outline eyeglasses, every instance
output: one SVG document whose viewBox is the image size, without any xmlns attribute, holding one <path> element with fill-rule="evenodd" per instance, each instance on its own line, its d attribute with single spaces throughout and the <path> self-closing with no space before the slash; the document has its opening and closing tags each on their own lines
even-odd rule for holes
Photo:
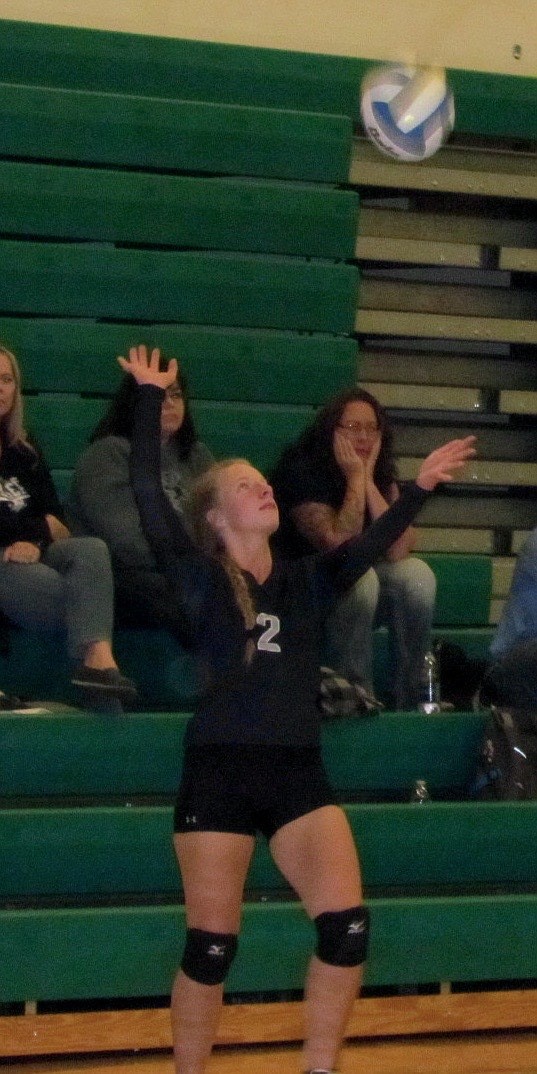
<svg viewBox="0 0 537 1074">
<path fill-rule="evenodd" d="M 177 401 L 183 398 L 183 392 L 181 388 L 177 387 L 166 389 L 165 394 L 166 398 L 173 402 Z"/>
<path fill-rule="evenodd" d="M 344 423 L 338 423 L 338 428 L 347 431 L 359 433 L 364 433 L 369 437 L 375 436 L 379 430 L 379 426 L 375 423 L 364 423 L 352 421 Z"/>
</svg>

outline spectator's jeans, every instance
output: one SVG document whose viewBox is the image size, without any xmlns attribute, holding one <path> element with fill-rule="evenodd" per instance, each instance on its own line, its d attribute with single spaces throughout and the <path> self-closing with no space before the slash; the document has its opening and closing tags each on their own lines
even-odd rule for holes
<svg viewBox="0 0 537 1074">
<path fill-rule="evenodd" d="M 436 579 L 428 565 L 418 558 L 407 557 L 397 562 L 382 561 L 364 575 L 338 602 L 327 623 L 326 631 L 327 649 L 326 657 L 327 663 L 346 678 L 363 682 L 366 688 L 373 692 L 372 673 L 372 633 L 375 626 L 384 625 L 388 627 L 394 667 L 393 691 L 394 703 L 398 709 L 414 709 L 419 701 L 419 682 L 424 656 L 431 643 L 431 629 L 435 603 Z"/>
<path fill-rule="evenodd" d="M 88 645 L 101 640 L 111 641 L 113 625 L 113 585 L 109 554 L 106 544 L 98 538 L 82 537 L 55 541 L 45 551 L 40 562 L 33 564 L 6 562 L 0 561 L 0 609 L 14 624 L 31 630 L 66 631 L 68 654 L 73 661 L 81 659 Z"/>
</svg>

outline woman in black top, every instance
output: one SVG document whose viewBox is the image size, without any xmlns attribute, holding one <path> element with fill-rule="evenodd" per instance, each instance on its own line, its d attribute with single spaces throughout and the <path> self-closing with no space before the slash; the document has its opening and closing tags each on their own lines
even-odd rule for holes
<svg viewBox="0 0 537 1074">
<path fill-rule="evenodd" d="M 392 443 L 393 437 L 387 413 L 372 394 L 356 386 L 344 390 L 329 399 L 297 440 L 286 448 L 270 479 L 283 521 L 277 538 L 279 547 L 286 555 L 332 549 L 363 533 L 400 495 Z M 361 682 L 369 692 L 373 692 L 373 628 L 387 626 L 393 669 L 390 706 L 400 709 L 415 709 L 420 699 L 420 678 L 425 653 L 431 646 L 431 632 L 437 583 L 432 569 L 421 559 L 411 554 L 415 544 L 415 531 L 410 525 L 376 562 L 336 603 L 325 625 L 326 646 L 325 662 L 346 678 Z"/>
<path fill-rule="evenodd" d="M 132 480 L 146 534 L 190 625 L 205 674 L 205 691 L 188 729 L 183 775 L 175 815 L 175 847 L 183 879 L 187 920 L 187 941 L 171 1002 L 177 1074 L 202 1074 L 216 1033 L 224 980 L 237 947 L 243 889 L 257 830 L 265 834 L 278 867 L 296 891 L 317 928 L 318 945 L 310 965 L 306 989 L 305 1070 L 332 1071 L 359 984 L 367 947 L 368 915 L 363 905 L 359 866 L 350 827 L 327 782 L 320 755 L 320 725 L 316 699 L 319 683 L 320 626 L 332 600 L 361 574 L 404 529 L 439 480 L 448 480 L 473 452 L 473 438 L 451 442 L 435 452 L 423 463 L 417 480 L 366 534 L 331 553 L 274 563 L 268 540 L 278 526 L 278 511 L 269 484 L 245 459 L 215 464 L 195 485 L 191 513 L 197 541 L 193 542 L 163 492 L 160 477 L 158 423 L 163 392 L 176 376 L 178 364 L 172 359 L 166 372 L 159 371 L 159 352 L 140 346 L 118 361 L 141 385 L 131 454 Z"/>
<path fill-rule="evenodd" d="M 74 665 L 72 682 L 83 690 L 85 702 L 92 706 L 100 696 L 132 700 L 136 695 L 134 684 L 120 674 L 111 647 L 113 619 L 113 587 L 108 550 L 102 541 L 92 538 L 72 538 L 63 520 L 61 507 L 46 462 L 24 432 L 19 369 L 14 354 L 0 345 L 0 610 L 11 622 L 29 629 L 66 632 L 68 651 Z"/>
</svg>

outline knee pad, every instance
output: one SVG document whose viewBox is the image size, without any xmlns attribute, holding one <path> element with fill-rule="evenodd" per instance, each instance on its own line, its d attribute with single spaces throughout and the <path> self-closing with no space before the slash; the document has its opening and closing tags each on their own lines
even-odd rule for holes
<svg viewBox="0 0 537 1074">
<path fill-rule="evenodd" d="M 334 966 L 348 967 L 360 965 L 366 960 L 369 935 L 369 912 L 365 906 L 358 906 L 346 910 L 322 913 L 315 918 L 314 922 L 317 929 L 318 939 L 316 954 L 320 960 Z"/>
<path fill-rule="evenodd" d="M 225 979 L 231 964 L 235 956 L 238 944 L 237 935 L 212 932 L 194 928 L 187 929 L 185 948 L 181 964 L 181 968 L 188 977 L 201 984 L 213 985 L 222 983 Z"/>
</svg>

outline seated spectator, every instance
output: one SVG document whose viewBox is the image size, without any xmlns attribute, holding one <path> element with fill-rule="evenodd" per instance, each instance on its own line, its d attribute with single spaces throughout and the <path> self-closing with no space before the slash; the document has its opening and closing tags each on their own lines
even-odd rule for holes
<svg viewBox="0 0 537 1074">
<path fill-rule="evenodd" d="M 79 459 L 75 471 L 68 510 L 73 532 L 98 536 L 106 542 L 111 554 L 116 596 L 117 620 L 124 625 L 161 627 L 167 629 L 185 645 L 190 642 L 177 601 L 158 566 L 144 534 L 131 483 L 130 468 L 131 442 L 133 432 L 136 385 L 131 375 L 125 375 L 106 414 L 93 432 L 90 443 Z M 185 378 L 181 370 L 176 380 L 165 393 L 161 414 L 161 462 L 163 487 L 174 509 L 182 516 L 184 503 L 193 481 L 213 462 L 210 452 L 197 438 L 188 402 Z M 167 363 L 163 360 L 161 367 L 166 370 Z"/>
<path fill-rule="evenodd" d="M 105 696 L 128 701 L 136 696 L 134 684 L 120 674 L 111 647 L 113 620 L 113 584 L 109 555 L 105 544 L 98 539 L 72 538 L 66 526 L 50 473 L 38 448 L 28 437 L 24 429 L 19 367 L 13 353 L 0 346 L 0 612 L 13 624 L 33 630 L 66 631 L 68 651 L 74 666 L 72 682 L 86 692 L 86 700 Z"/>
<path fill-rule="evenodd" d="M 333 549 L 361 533 L 400 496 L 392 447 L 392 435 L 385 412 L 371 393 L 352 387 L 329 400 L 299 439 L 284 452 L 271 479 L 283 517 L 281 548 L 287 554 L 302 554 L 308 551 Z M 436 590 L 435 575 L 422 560 L 410 556 L 416 538 L 411 526 L 389 548 L 384 558 L 366 573 L 339 602 L 326 625 L 326 663 L 348 679 L 360 682 L 372 693 L 372 631 L 380 624 L 388 626 L 394 666 L 393 696 L 388 700 L 399 709 L 415 709 L 419 699 L 419 679 L 425 653 L 429 647 Z"/>
<path fill-rule="evenodd" d="M 537 527 L 529 536 L 516 564 L 509 595 L 491 645 L 490 651 L 493 662 L 485 676 L 481 691 L 481 701 L 523 708 L 537 709 Z"/>
</svg>

